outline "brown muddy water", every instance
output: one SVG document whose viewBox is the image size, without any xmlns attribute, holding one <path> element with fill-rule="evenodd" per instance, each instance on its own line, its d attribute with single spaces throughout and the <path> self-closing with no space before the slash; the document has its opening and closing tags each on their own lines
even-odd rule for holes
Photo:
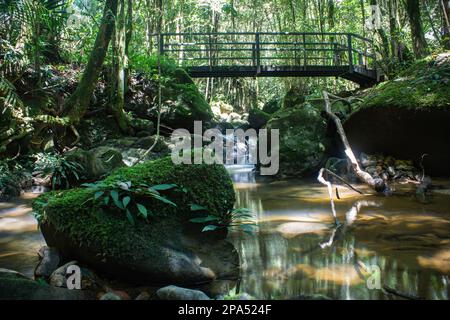
<svg viewBox="0 0 450 320">
<path fill-rule="evenodd" d="M 377 288 L 377 284 L 394 289 L 397 293 L 419 298 L 434 299 L 450 299 L 450 180 L 434 180 L 443 188 L 433 193 L 431 204 L 422 204 L 401 188 L 396 189 L 403 195 L 387 197 L 359 195 L 339 187 L 341 200 L 336 200 L 336 208 L 341 227 L 334 227 L 326 189 L 314 181 L 275 181 L 256 178 L 249 170 L 231 169 L 237 195 L 237 206 L 250 208 L 257 215 L 258 231 L 255 235 L 232 233 L 229 238 L 240 254 L 242 274 L 238 290 L 260 299 L 287 299 L 318 295 L 322 295 L 335 299 L 399 299 Z M 20 198 L 9 202 L 0 203 L 0 267 L 16 270 L 31 277 L 38 260 L 37 250 L 45 243 L 31 214 L 30 203 L 35 194 L 27 193 Z"/>
</svg>

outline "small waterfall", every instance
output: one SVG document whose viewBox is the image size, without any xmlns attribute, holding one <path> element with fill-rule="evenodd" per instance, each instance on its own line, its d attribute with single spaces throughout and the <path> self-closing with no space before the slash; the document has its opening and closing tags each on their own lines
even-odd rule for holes
<svg viewBox="0 0 450 320">
<path fill-rule="evenodd" d="M 233 153 L 227 153 L 225 149 L 224 152 L 225 166 L 231 176 L 233 181 L 239 183 L 255 183 L 255 174 L 254 172 L 256 159 L 253 159 L 250 148 L 254 147 L 251 143 L 257 143 L 251 140 L 247 139 L 243 142 L 238 140 L 234 134 L 229 135 L 223 135 L 224 144 L 231 143 L 233 144 Z"/>
</svg>

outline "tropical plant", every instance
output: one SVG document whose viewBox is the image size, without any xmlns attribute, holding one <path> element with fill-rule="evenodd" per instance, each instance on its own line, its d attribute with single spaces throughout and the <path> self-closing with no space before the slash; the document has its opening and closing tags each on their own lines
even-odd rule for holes
<svg viewBox="0 0 450 320">
<path fill-rule="evenodd" d="M 202 216 L 190 219 L 191 222 L 197 223 L 206 224 L 202 230 L 202 232 L 212 231 L 220 229 L 226 228 L 230 231 L 242 231 L 249 234 L 253 234 L 257 231 L 257 226 L 254 215 L 250 209 L 244 208 L 239 208 L 233 209 L 229 211 L 224 215 L 220 217 L 216 215 L 208 214 L 208 210 L 206 207 L 196 204 L 191 204 L 191 211 L 198 212 L 202 214 Z"/>
<path fill-rule="evenodd" d="M 174 207 L 178 206 L 160 192 L 171 190 L 186 192 L 186 190 L 174 184 L 162 184 L 150 186 L 150 185 L 143 183 L 136 186 L 133 186 L 131 181 L 117 181 L 111 184 L 102 181 L 82 184 L 82 186 L 95 190 L 94 197 L 88 201 L 93 201 L 101 207 L 111 207 L 111 205 L 125 214 L 130 223 L 134 225 L 136 217 L 140 217 L 146 220 L 154 214 L 143 202 L 142 200 L 146 198 L 152 198 Z"/>
<path fill-rule="evenodd" d="M 23 164 L 19 162 L 15 159 L 7 159 L 0 161 L 0 198 L 7 198 L 11 196 L 16 196 L 20 194 L 22 187 L 23 182 L 27 179 L 31 177 Z"/>
<path fill-rule="evenodd" d="M 51 177 L 52 190 L 59 189 L 67 189 L 72 187 L 81 179 L 84 168 L 81 164 L 66 159 L 61 155 L 57 154 L 43 153 L 36 154 L 35 171 L 45 177 Z"/>
</svg>

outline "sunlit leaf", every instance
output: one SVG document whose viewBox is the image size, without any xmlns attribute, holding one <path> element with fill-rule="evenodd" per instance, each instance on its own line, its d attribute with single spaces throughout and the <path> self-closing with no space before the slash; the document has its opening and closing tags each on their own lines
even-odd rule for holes
<svg viewBox="0 0 450 320">
<path fill-rule="evenodd" d="M 188 221 L 190 221 L 196 223 L 202 223 L 214 221 L 218 221 L 219 219 L 218 217 L 210 215 L 203 217 L 193 218 Z"/>
<path fill-rule="evenodd" d="M 190 204 L 190 210 L 193 211 L 203 211 L 207 210 L 207 208 L 203 206 L 196 204 Z"/>
<path fill-rule="evenodd" d="M 162 191 L 172 189 L 176 187 L 178 187 L 174 184 L 159 184 L 161 185 L 156 185 L 152 186 L 152 189 L 159 191 Z"/>
<path fill-rule="evenodd" d="M 131 200 L 132 199 L 128 196 L 127 196 L 123 198 L 122 201 L 124 208 L 126 208 L 130 202 Z"/>
<path fill-rule="evenodd" d="M 202 230 L 202 232 L 213 231 L 219 228 L 218 226 L 212 225 L 209 225 L 205 226 Z"/>
<path fill-rule="evenodd" d="M 136 204 L 137 207 L 141 215 L 145 217 L 146 219 L 148 214 L 146 207 L 144 205 L 140 204 Z"/>
</svg>

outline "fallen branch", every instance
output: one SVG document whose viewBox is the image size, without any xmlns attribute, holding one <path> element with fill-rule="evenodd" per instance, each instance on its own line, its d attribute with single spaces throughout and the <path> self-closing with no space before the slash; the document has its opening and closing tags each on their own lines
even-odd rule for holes
<svg viewBox="0 0 450 320">
<path fill-rule="evenodd" d="M 383 179 L 377 178 L 373 178 L 370 174 L 365 171 L 361 169 L 355 156 L 351 148 L 344 130 L 341 121 L 331 110 L 331 104 L 328 92 L 324 91 L 323 90 L 323 94 L 325 103 L 325 111 L 329 117 L 333 120 L 336 126 L 338 134 L 339 134 L 345 149 L 345 153 L 349 160 L 352 168 L 358 178 L 373 189 L 378 192 L 383 192 L 388 188 L 386 184 Z"/>
<path fill-rule="evenodd" d="M 323 174 L 326 169 L 322 168 L 319 172 L 318 178 L 317 178 L 319 182 L 327 186 L 331 207 L 332 212 L 335 222 L 336 225 L 339 225 L 339 222 L 337 218 L 335 207 L 334 203 L 333 196 L 332 184 L 323 177 Z"/>
<path fill-rule="evenodd" d="M 332 176 L 342 182 L 345 186 L 354 191 L 360 194 L 364 194 L 363 192 L 359 190 L 354 187 L 348 182 L 344 179 L 330 170 L 326 169 L 324 169 L 326 173 Z"/>
</svg>

